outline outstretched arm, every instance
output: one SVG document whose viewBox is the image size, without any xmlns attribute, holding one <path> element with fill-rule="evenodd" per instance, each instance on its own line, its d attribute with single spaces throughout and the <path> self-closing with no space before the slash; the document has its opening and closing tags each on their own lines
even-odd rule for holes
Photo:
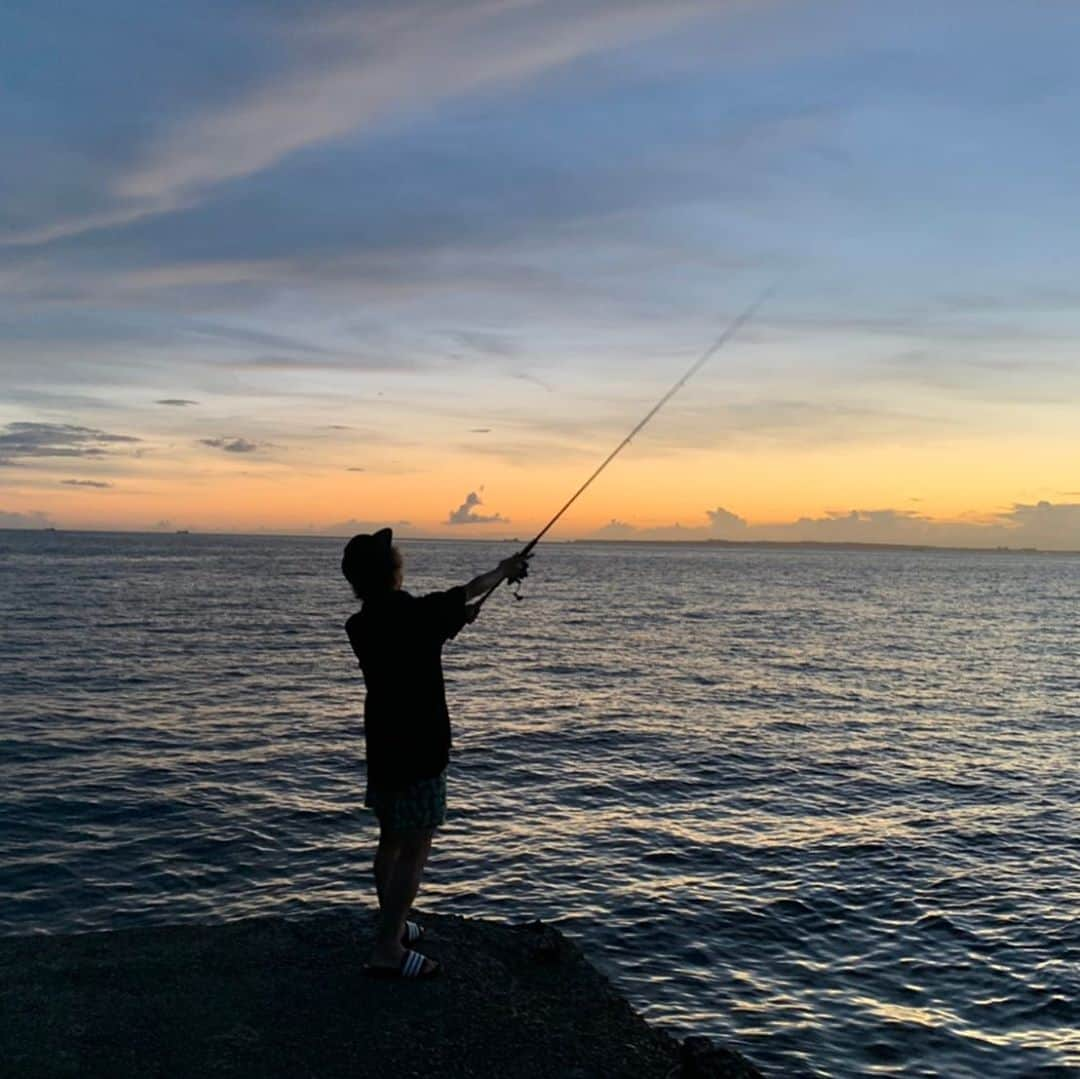
<svg viewBox="0 0 1080 1079">
<path fill-rule="evenodd" d="M 511 579 L 520 579 L 527 575 L 528 567 L 527 563 L 528 557 L 520 554 L 515 554 L 501 561 L 496 568 L 478 576 L 471 580 L 464 586 L 466 593 L 466 602 L 471 601 L 485 594 L 504 580 Z"/>
</svg>

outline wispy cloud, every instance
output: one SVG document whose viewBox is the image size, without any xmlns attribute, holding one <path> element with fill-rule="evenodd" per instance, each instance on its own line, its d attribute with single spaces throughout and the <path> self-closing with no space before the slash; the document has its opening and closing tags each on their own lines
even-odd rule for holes
<svg viewBox="0 0 1080 1079">
<path fill-rule="evenodd" d="M 390 117 L 412 114 L 486 87 L 511 85 L 592 54 L 660 32 L 710 8 L 705 2 L 629 3 L 606 0 L 583 11 L 556 0 L 498 5 L 482 0 L 446 5 L 409 0 L 394 4 L 366 4 L 354 11 L 312 4 L 302 20 L 281 20 L 277 12 L 217 19 L 214 29 L 239 62 L 221 66 L 232 76 L 226 85 L 207 74 L 196 86 L 185 86 L 192 103 L 185 107 L 158 94 L 157 106 L 171 119 L 146 135 L 143 131 L 123 146 L 122 171 L 113 174 L 98 160 L 90 167 L 75 155 L 53 154 L 50 161 L 36 161 L 60 173 L 77 162 L 92 175 L 91 191 L 68 192 L 61 215 L 45 213 L 48 199 L 37 194 L 25 198 L 23 227 L 9 230 L 0 244 L 41 244 L 88 231 L 118 229 L 191 206 L 209 188 L 258 174 L 302 150 L 370 130 Z M 109 102 L 110 112 L 124 109 L 122 97 Z M 167 54 L 159 56 L 166 71 L 175 63 Z M 139 43 L 156 56 L 152 39 Z M 184 85 L 182 73 L 173 71 L 173 82 Z M 179 15 L 181 35 L 191 30 Z"/>
<path fill-rule="evenodd" d="M 200 443 L 209 447 L 220 449 L 228 453 L 241 454 L 254 452 L 260 448 L 259 444 L 242 437 L 220 437 L 199 439 Z"/>
<path fill-rule="evenodd" d="M 704 3 L 631 4 L 603 3 L 588 11 L 575 10 L 571 20 L 562 4 L 549 2 L 498 6 L 476 1 L 448 6 L 408 3 L 354 13 L 338 11 L 293 28 L 294 41 L 304 59 L 291 76 L 255 88 L 243 99 L 201 116 L 169 133 L 141 164 L 117 183 L 118 196 L 140 203 L 172 207 L 200 188 L 257 172 L 299 149 L 356 131 L 389 113 L 410 110 L 493 83 L 517 81 L 587 54 L 650 33 L 707 9 Z"/>
<path fill-rule="evenodd" d="M 157 399 L 156 404 L 165 406 L 182 407 L 197 405 L 199 402 L 190 399 L 180 398 Z"/>
<path fill-rule="evenodd" d="M 20 458 L 92 458 L 106 456 L 115 446 L 133 444 L 141 441 L 137 437 L 110 433 L 98 429 L 75 425 L 37 422 L 14 422 L 9 424 L 0 435 L 0 464 L 9 465 Z"/>
<path fill-rule="evenodd" d="M 60 481 L 63 485 L 103 489 L 114 487 L 112 483 L 102 481 L 71 479 L 67 479 Z"/>
<path fill-rule="evenodd" d="M 280 334 L 254 328 L 207 321 L 190 321 L 185 323 L 185 333 L 191 337 L 280 349 L 308 354 L 315 356 L 330 356 L 330 350 L 316 342 L 285 334 Z"/>
<path fill-rule="evenodd" d="M 417 357 L 397 355 L 392 353 L 362 353 L 343 351 L 335 356 L 328 352 L 317 356 L 259 355 L 235 361 L 232 366 L 272 372 L 359 371 L 391 371 L 416 370 L 425 365 Z"/>
<path fill-rule="evenodd" d="M 502 332 L 498 332 L 475 330 L 458 330 L 451 333 L 451 338 L 467 348 L 483 354 L 504 358 L 516 356 L 521 350 L 520 346 L 513 336 Z"/>
</svg>

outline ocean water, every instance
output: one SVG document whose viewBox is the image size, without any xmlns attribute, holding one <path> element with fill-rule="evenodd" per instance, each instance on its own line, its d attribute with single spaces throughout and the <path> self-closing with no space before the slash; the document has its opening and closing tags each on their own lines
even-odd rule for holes
<svg viewBox="0 0 1080 1079">
<path fill-rule="evenodd" d="M 651 1021 L 727 1040 L 776 1076 L 1059 1076 L 1080 1074 L 1080 631 L 1080 556 L 552 544 L 540 547 L 522 604 L 501 591 L 444 654 L 456 739 L 449 822 L 437 840 L 421 906 L 509 920 L 547 918 L 575 938 Z M 354 605 L 337 568 L 342 541 L 301 538 L 0 532 L 0 933 L 71 932 L 127 925 L 219 920 L 372 902 L 368 863 L 375 828 L 362 803 L 362 682 L 341 627 Z M 405 542 L 407 587 L 420 591 L 460 582 L 494 563 L 508 547 L 478 543 Z"/>
</svg>

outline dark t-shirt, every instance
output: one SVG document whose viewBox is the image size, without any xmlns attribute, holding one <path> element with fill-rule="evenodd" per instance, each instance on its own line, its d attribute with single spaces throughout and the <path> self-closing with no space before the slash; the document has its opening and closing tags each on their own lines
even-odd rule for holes
<svg viewBox="0 0 1080 1079">
<path fill-rule="evenodd" d="M 414 781 L 438 775 L 448 764 L 451 736 L 441 663 L 441 647 L 467 622 L 466 591 L 460 586 L 418 598 L 398 589 L 369 601 L 345 623 L 350 642 L 362 668 L 366 687 L 364 722 L 369 785 L 388 790 L 399 789 Z"/>
</svg>

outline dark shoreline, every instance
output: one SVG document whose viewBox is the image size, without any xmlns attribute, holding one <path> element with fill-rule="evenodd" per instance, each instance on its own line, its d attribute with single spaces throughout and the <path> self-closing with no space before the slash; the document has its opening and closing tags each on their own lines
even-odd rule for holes
<svg viewBox="0 0 1080 1079">
<path fill-rule="evenodd" d="M 420 916 L 428 931 L 422 949 L 446 964 L 440 977 L 424 982 L 381 982 L 362 975 L 371 929 L 370 915 L 331 910 L 297 919 L 259 917 L 213 926 L 166 926 L 57 936 L 0 937 L 0 1046 L 5 1074 L 27 1079 L 98 1076 L 179 1079 L 209 1076 L 368 1079 L 410 1075 L 458 1079 L 504 1076 L 525 1079 L 754 1079 L 762 1074 L 737 1053 L 694 1037 L 681 1042 L 646 1023 L 572 942 L 542 922 L 514 926 L 453 916 Z"/>
<path fill-rule="evenodd" d="M 741 540 L 708 539 L 692 540 L 659 539 L 578 539 L 565 541 L 576 545 L 627 546 L 689 546 L 715 548 L 759 548 L 789 550 L 953 552 L 957 553 L 1002 554 L 1077 555 L 1080 551 L 1043 549 L 1034 547 L 1012 547 L 1006 546 L 982 547 L 847 541 Z"/>
</svg>

